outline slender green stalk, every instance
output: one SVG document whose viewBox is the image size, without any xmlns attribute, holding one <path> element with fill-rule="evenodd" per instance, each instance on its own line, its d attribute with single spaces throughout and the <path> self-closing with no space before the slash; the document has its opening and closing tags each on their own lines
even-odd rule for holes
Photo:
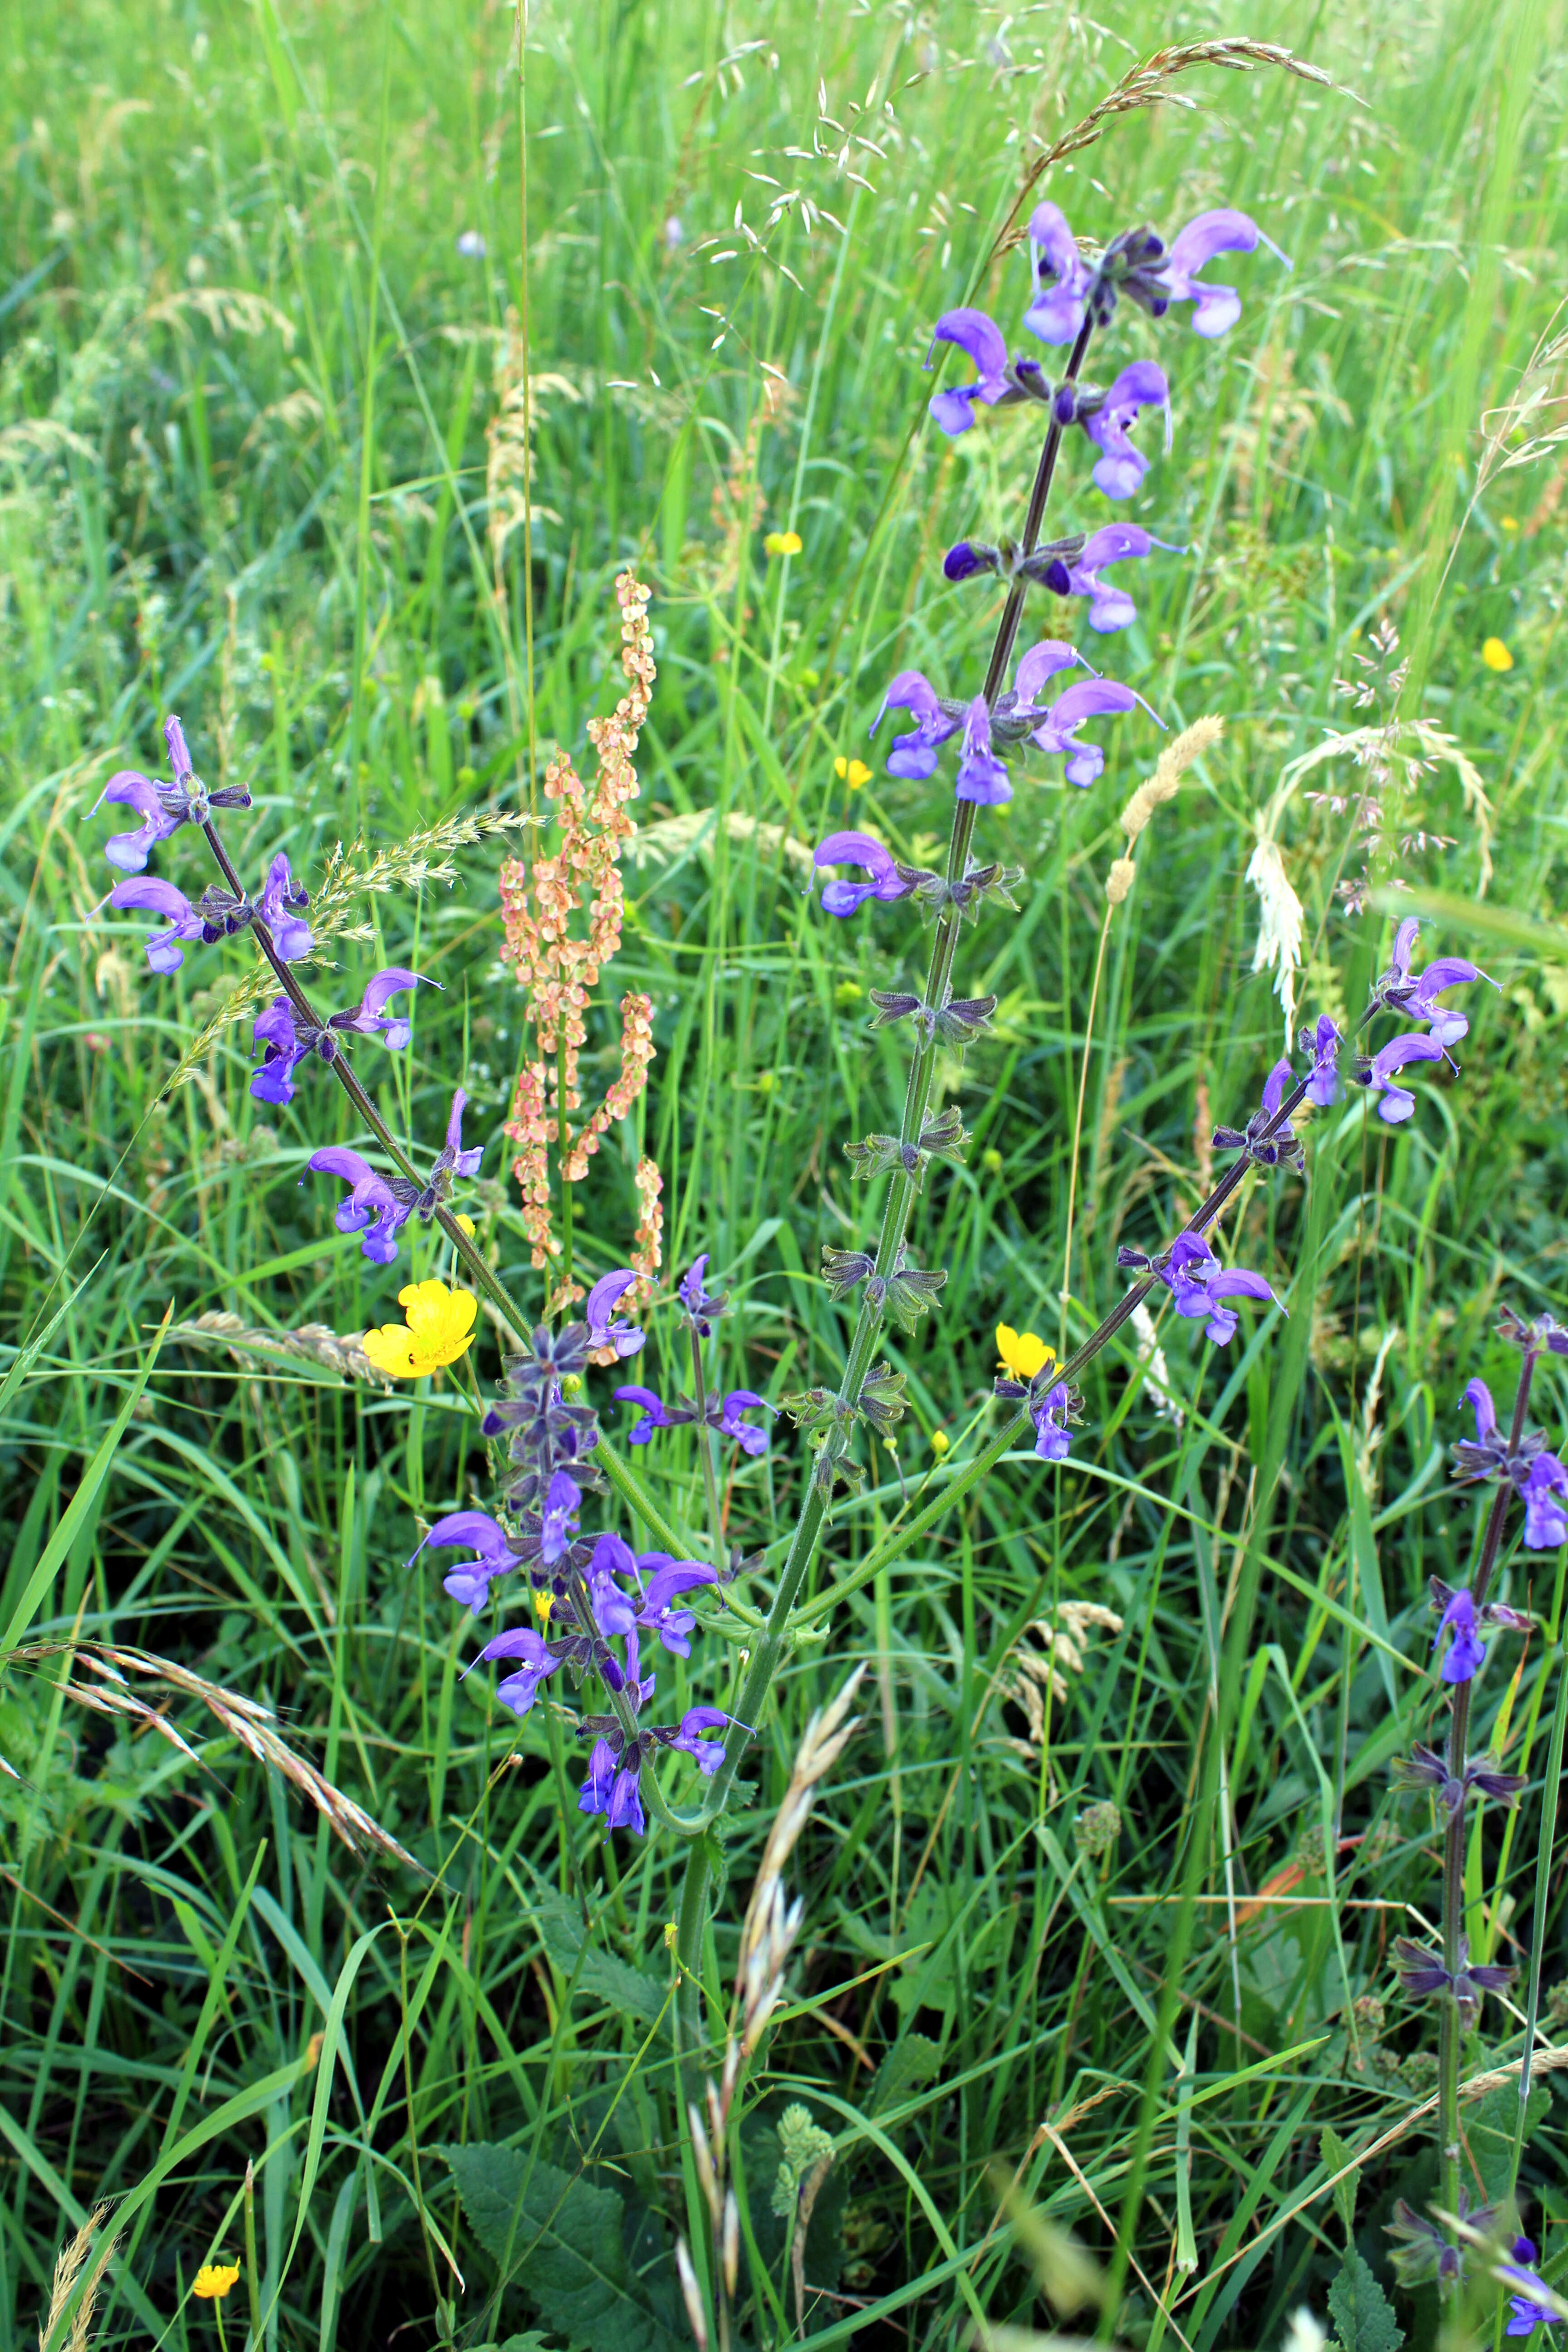
<svg viewBox="0 0 1568 2352">
<path fill-rule="evenodd" d="M 1443 1853 L 1443 1967 L 1452 1980 L 1460 1972 L 1464 1900 L 1464 1854 L 1468 1809 L 1465 1786 L 1468 1735 L 1472 1684 L 1468 1680 L 1455 1685 L 1447 1740 L 1447 1772 L 1461 1792 L 1446 1825 Z M 1444 1991 L 1439 2007 L 1438 2125 L 1444 2210 L 1458 2214 L 1462 2180 L 1458 2091 L 1461 2034 L 1458 2004 L 1451 1991 Z M 1477 1612 L 1482 1607 L 1500 1550 L 1511 1483 L 1500 1482 L 1486 1522 L 1481 1550 L 1471 1590 Z M 1509 1444 L 1510 1459 L 1518 1453 L 1525 1422 L 1535 1362 L 1534 1353 L 1526 1348 L 1515 1400 Z M 1458 2275 L 1443 2284 L 1450 2295 L 1457 2295 L 1461 2283 Z"/>
</svg>

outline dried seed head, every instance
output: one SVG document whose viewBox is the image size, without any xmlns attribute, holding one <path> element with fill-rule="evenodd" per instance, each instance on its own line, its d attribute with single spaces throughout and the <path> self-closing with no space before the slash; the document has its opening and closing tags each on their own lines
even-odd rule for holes
<svg viewBox="0 0 1568 2352">
<path fill-rule="evenodd" d="M 726 2195 L 722 2226 L 721 2254 L 722 2271 L 726 2294 L 732 2302 L 737 2289 L 740 2228 L 738 2204 L 734 2191 L 731 2189 Z"/>
<path fill-rule="evenodd" d="M 699 2284 L 685 2240 L 678 2237 L 676 2246 L 676 2263 L 688 2320 L 698 2352 L 708 2352 L 709 2339 L 708 2324 Z"/>
<path fill-rule="evenodd" d="M 693 2159 L 715 2230 L 720 2224 L 721 2202 L 711 2152 L 700 2111 L 695 2103 L 688 2103 L 688 2119 Z"/>
</svg>

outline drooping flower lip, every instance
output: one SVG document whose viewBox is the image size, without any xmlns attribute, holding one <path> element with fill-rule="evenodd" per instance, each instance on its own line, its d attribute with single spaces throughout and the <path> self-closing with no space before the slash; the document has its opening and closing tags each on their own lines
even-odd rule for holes
<svg viewBox="0 0 1568 2352">
<path fill-rule="evenodd" d="M 1167 302 L 1193 301 L 1192 330 L 1207 340 L 1222 336 L 1240 317 L 1241 299 L 1236 288 L 1202 279 L 1198 275 L 1219 253 L 1230 251 L 1251 254 L 1261 242 L 1289 270 L 1294 265 L 1249 215 L 1226 206 L 1200 214 L 1175 236 L 1157 277 Z"/>
<path fill-rule="evenodd" d="M 818 870 L 844 863 L 860 866 L 869 877 L 865 883 L 852 883 L 836 877 L 825 885 L 822 901 L 826 912 L 843 918 L 850 915 L 869 899 L 893 903 L 907 895 L 913 885 L 903 878 L 897 862 L 884 845 L 868 833 L 846 829 L 827 835 L 815 852 L 814 865 Z"/>
</svg>

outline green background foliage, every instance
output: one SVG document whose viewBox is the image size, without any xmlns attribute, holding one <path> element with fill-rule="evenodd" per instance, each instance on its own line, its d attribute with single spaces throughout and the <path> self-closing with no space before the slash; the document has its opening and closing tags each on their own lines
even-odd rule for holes
<svg viewBox="0 0 1568 2352">
<path fill-rule="evenodd" d="M 330 1223 L 334 1188 L 307 1178 L 313 1147 L 359 1139 L 321 1070 L 273 1113 L 247 1096 L 248 1026 L 232 1022 L 168 1092 L 193 1030 L 223 1011 L 244 944 L 193 951 L 172 980 L 105 905 L 104 817 L 86 822 L 108 774 L 161 763 L 158 721 L 177 709 L 207 780 L 254 796 L 225 833 L 245 872 L 281 846 L 314 887 L 338 842 L 393 851 L 446 819 L 531 807 L 520 680 L 534 679 L 533 736 L 578 754 L 620 688 L 612 579 L 626 562 L 650 582 L 658 679 L 640 765 L 626 942 L 590 1015 L 591 1085 L 612 1076 L 625 988 L 654 999 L 653 1076 L 574 1204 L 577 1261 L 623 1258 L 640 1150 L 665 1176 L 667 1265 L 710 1252 L 739 1311 L 721 1328 L 725 1383 L 778 1394 L 832 1375 L 846 1333 L 817 1258 L 871 1228 L 840 1148 L 890 1125 L 903 1087 L 899 1034 L 867 1036 L 867 992 L 919 971 L 919 920 L 906 908 L 835 924 L 805 897 L 798 845 L 864 821 L 928 857 L 948 790 L 837 775 L 896 667 L 972 692 L 988 640 L 986 595 L 946 588 L 939 555 L 1017 515 L 1034 459 L 1026 416 L 947 444 L 925 425 L 933 317 L 985 299 L 1012 329 L 1024 264 L 985 268 L 1031 163 L 1156 40 L 1279 40 L 1329 69 L 1331 88 L 1271 69 L 1185 75 L 1172 104 L 1116 118 L 1049 185 L 1086 235 L 1215 204 L 1252 210 L 1290 256 L 1222 271 L 1243 285 L 1241 325 L 1222 344 L 1160 336 L 1175 442 L 1132 511 L 1189 547 L 1138 568 L 1138 623 L 1091 649 L 1173 726 L 1214 711 L 1225 741 L 1157 815 L 1106 936 L 1103 877 L 1160 739 L 1145 719 L 1105 730 L 1105 778 L 1022 782 L 982 844 L 1026 868 L 1019 916 L 990 912 L 960 954 L 964 992 L 995 992 L 994 1032 L 942 1066 L 973 1139 L 917 1212 L 917 1262 L 948 1268 L 941 1310 L 890 1350 L 910 1391 L 897 1454 L 838 1509 L 808 1590 L 804 1632 L 729 1826 L 706 1977 L 719 2001 L 770 1811 L 808 1713 L 868 1666 L 861 1729 L 792 1866 L 807 1902 L 789 1998 L 765 2045 L 737 2150 L 757 2341 L 795 2320 L 774 2126 L 792 2098 L 837 2137 L 808 2247 L 806 2326 L 814 2342 L 933 2346 L 995 2321 L 1043 2325 L 1028 2207 L 1102 2261 L 1133 2166 L 1145 2183 L 1121 2341 L 1272 2347 L 1303 2300 L 1369 2345 L 1394 2342 L 1379 2223 L 1429 2195 L 1430 2022 L 1396 1991 L 1387 1948 L 1437 1905 L 1426 1801 L 1394 1801 L 1388 1763 L 1432 1734 L 1426 1578 L 1463 1580 L 1475 1512 L 1444 1486 L 1465 1380 L 1503 1388 L 1496 1309 L 1563 1310 L 1563 396 L 1553 353 L 1566 192 L 1559 9 L 716 7 L 702 0 L 542 8 L 526 55 L 533 502 L 491 593 L 485 433 L 519 297 L 519 110 L 511 18 L 431 1 L 19 11 L 6 43 L 0 303 L 0 1435 L 11 1540 L 1 1612 L 0 2352 L 33 2339 L 57 2248 L 98 2198 L 126 2200 L 102 2342 L 211 2338 L 211 2306 L 186 2298 L 202 2260 L 238 2254 L 247 2159 L 268 2345 L 682 2342 L 674 2231 L 701 2233 L 680 2151 L 668 2031 L 671 1842 L 605 1845 L 575 1810 L 572 1746 L 542 1708 L 517 1726 L 418 1535 L 443 1508 L 484 1496 L 485 1456 L 459 1385 L 346 1382 L 328 1363 L 232 1351 L 159 1327 L 226 1312 L 245 1330 L 339 1334 L 394 1318 L 396 1282 L 446 1271 L 418 1232 L 383 1272 Z M 1063 1471 L 1008 1461 L 931 1535 L 875 1564 L 985 1426 L 999 1321 L 1070 1343 L 1120 1295 L 1119 1243 L 1149 1248 L 1189 1213 L 1215 1120 L 1244 1118 L 1283 1041 L 1247 877 L 1261 824 L 1304 906 L 1305 1014 L 1360 1003 L 1387 922 L 1342 901 L 1366 855 L 1353 746 L 1280 779 L 1334 730 L 1376 722 L 1341 694 L 1386 618 L 1402 644 L 1406 718 L 1442 739 L 1389 746 L 1373 877 L 1442 910 L 1442 946 L 1485 961 L 1461 1077 L 1418 1081 L 1415 1119 L 1369 1128 L 1360 1099 L 1317 1118 L 1309 1180 L 1251 1184 L 1230 1222 L 1237 1256 L 1272 1276 L 1290 1312 L 1249 1318 L 1227 1354 L 1161 1326 L 1175 1412 L 1129 1334 L 1096 1363 Z M 500 956 L 499 843 L 465 846 L 425 886 L 361 895 L 312 983 L 355 1000 L 374 964 L 408 961 L 443 984 L 421 993 L 410 1052 L 357 1062 L 392 1126 L 433 1151 L 459 1080 L 488 1143 L 469 1206 L 501 1270 L 539 1304 L 500 1129 L 521 1049 L 520 999 Z M 1485 1814 L 1467 1873 L 1471 1944 L 1565 1972 L 1561 1874 L 1535 1890 L 1563 1580 L 1558 1555 L 1516 1556 L 1505 1590 L 1550 1630 L 1491 1669 L 1478 1727 L 1533 1786 L 1513 1824 Z M 279 1733 L 416 1858 L 420 1872 L 337 1838 L 189 1689 L 136 1681 L 199 1759 L 79 1696 L 115 1688 L 68 1644 L 130 1644 L 276 1711 Z M 727 1527 L 759 1549 L 788 1528 L 800 1449 L 728 1465 Z M 1519 2179 L 1547 2242 L 1568 2214 L 1562 2089 L 1532 2100 Z M 669 1681 L 682 1705 L 736 1688 L 745 1626 L 712 1625 Z M 700 1519 L 697 1459 L 679 1433 L 642 1456 L 661 1506 Z M 1366 2155 L 1348 2257 L 1320 2137 Z M 1518 2053 L 1518 2024 L 1489 2001 L 1467 2071 Z M 1058 513 L 1091 528 L 1104 510 L 1069 447 Z M 1073 1823 L 1091 1802 L 1121 1817 L 1109 1851 L 1080 1852 Z M 1478 2164 L 1512 2169 L 1506 2116 L 1479 2117 Z M 1194 1898 L 1180 1982 L 1170 1968 L 1184 1885 Z M 664 1316 L 643 1362 L 680 1376 Z M 153 866 L 190 888 L 190 835 Z M 1155 348 L 1140 317 L 1118 320 L 1119 353 Z M 1542 1415 L 1561 1429 L 1562 1383 L 1542 1375 Z M 798 532 L 798 555 L 768 557 L 768 531 Z"/>
</svg>

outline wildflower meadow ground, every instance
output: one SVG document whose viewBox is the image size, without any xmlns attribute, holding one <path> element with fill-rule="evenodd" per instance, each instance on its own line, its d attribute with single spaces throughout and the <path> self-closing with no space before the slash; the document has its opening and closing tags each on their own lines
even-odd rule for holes
<svg viewBox="0 0 1568 2352">
<path fill-rule="evenodd" d="M 1568 2342 L 1567 1286 L 1562 659 L 1568 443 L 1561 10 L 1112 10 L 629 0 L 579 8 L 83 1 L 13 24 L 0 215 L 0 2347 L 662 2352 L 821 2347 L 1359 2352 Z"/>
</svg>

